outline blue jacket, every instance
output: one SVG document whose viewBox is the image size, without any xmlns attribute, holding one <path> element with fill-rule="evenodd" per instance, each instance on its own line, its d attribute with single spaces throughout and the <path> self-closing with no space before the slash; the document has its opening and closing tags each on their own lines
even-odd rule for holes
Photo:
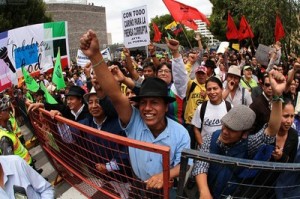
<svg viewBox="0 0 300 199">
<path fill-rule="evenodd" d="M 239 181 L 237 176 L 241 171 L 233 167 L 224 166 L 218 163 L 210 163 L 208 174 L 208 183 L 211 192 L 214 198 L 221 198 L 221 194 L 228 195 L 232 194 L 235 190 L 236 186 L 228 183 L 228 181 L 235 182 Z M 217 143 L 221 130 L 217 130 L 219 131 L 214 132 L 212 136 L 210 147 L 210 153 L 227 156 L 231 157 L 242 158 L 248 158 L 248 153 L 247 151 L 248 147 L 247 140 L 243 139 L 226 150 Z"/>
</svg>

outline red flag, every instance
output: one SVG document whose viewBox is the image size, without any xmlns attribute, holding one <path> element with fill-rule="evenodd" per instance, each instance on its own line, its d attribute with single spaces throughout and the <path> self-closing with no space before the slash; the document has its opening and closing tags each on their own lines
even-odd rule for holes
<svg viewBox="0 0 300 199">
<path fill-rule="evenodd" d="M 198 26 L 197 25 L 193 20 L 201 20 L 207 24 L 209 26 L 210 23 L 204 14 L 200 12 L 195 8 L 173 0 L 163 0 L 170 13 L 174 19 L 174 20 L 179 22 L 195 30 L 197 30 Z"/>
<path fill-rule="evenodd" d="M 276 43 L 278 41 L 285 36 L 285 32 L 280 18 L 277 14 L 276 18 L 275 31 L 275 39 Z"/>
<path fill-rule="evenodd" d="M 162 34 L 159 30 L 158 26 L 153 22 L 152 23 L 154 32 L 154 36 L 153 41 L 155 42 L 159 42 L 161 40 L 161 36 Z"/>
<path fill-rule="evenodd" d="M 240 23 L 239 32 L 239 40 L 242 40 L 248 38 L 253 38 L 254 36 L 253 32 L 252 31 L 250 26 L 246 20 L 245 16 L 242 16 Z"/>
<path fill-rule="evenodd" d="M 238 39 L 239 38 L 239 34 L 233 19 L 230 14 L 229 12 L 228 14 L 227 29 L 226 36 L 228 40 L 234 39 Z"/>
</svg>

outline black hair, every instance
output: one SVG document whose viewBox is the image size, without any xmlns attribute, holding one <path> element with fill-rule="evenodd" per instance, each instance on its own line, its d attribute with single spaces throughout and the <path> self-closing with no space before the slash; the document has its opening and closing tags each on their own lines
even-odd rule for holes
<svg viewBox="0 0 300 199">
<path fill-rule="evenodd" d="M 291 104 L 294 108 L 295 108 L 294 104 L 292 100 L 292 99 L 289 98 L 289 97 L 285 97 L 287 98 L 284 98 L 284 100 L 282 104 L 282 108 L 283 110 L 286 106 L 287 105 Z"/>
<path fill-rule="evenodd" d="M 220 88 L 223 89 L 223 87 L 222 83 L 220 79 L 214 76 L 210 77 L 210 78 L 206 80 L 205 84 L 205 88 L 207 88 L 207 84 L 210 82 L 212 82 L 217 83 Z"/>
<path fill-rule="evenodd" d="M 172 71 L 172 68 L 171 64 L 170 64 L 166 62 L 159 64 L 157 68 L 157 72 L 159 70 L 164 66 L 165 66 Z"/>
<path fill-rule="evenodd" d="M 261 80 L 263 85 L 265 83 L 265 79 L 268 78 L 269 78 L 269 76 L 267 72 L 266 72 L 262 74 L 262 79 Z"/>
<path fill-rule="evenodd" d="M 204 66 L 208 68 L 209 67 L 213 69 L 216 68 L 215 62 L 209 59 L 205 62 Z"/>
<path fill-rule="evenodd" d="M 156 70 L 156 67 L 155 69 L 154 63 L 150 62 L 145 62 L 143 66 L 143 69 L 147 68 L 151 68 L 154 72 L 155 74 Z"/>
</svg>

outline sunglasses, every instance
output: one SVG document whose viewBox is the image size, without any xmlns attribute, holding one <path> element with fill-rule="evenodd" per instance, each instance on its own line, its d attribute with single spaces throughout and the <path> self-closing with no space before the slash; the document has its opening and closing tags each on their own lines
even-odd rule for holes
<svg viewBox="0 0 300 199">
<path fill-rule="evenodd" d="M 264 86 L 269 87 L 272 85 L 269 83 L 264 83 Z"/>
</svg>

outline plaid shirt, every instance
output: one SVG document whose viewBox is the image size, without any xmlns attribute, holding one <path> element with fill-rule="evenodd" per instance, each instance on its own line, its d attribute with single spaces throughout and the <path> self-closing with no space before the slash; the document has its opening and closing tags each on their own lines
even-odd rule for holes
<svg viewBox="0 0 300 199">
<path fill-rule="evenodd" d="M 266 144 L 271 144 L 275 142 L 275 136 L 269 136 L 264 133 L 267 126 L 266 124 L 258 133 L 251 135 L 248 136 L 248 157 L 253 157 L 256 152 L 261 145 L 265 143 Z M 208 162 L 200 161 L 196 161 L 195 165 L 192 171 L 192 175 L 195 176 L 202 173 L 207 173 L 209 168 L 209 164 Z M 200 151 L 209 153 L 210 152 L 210 148 L 212 136 L 212 134 L 207 136 L 206 137 L 202 145 Z M 226 151 L 229 147 L 228 146 L 224 144 L 218 139 L 216 144 Z"/>
</svg>

